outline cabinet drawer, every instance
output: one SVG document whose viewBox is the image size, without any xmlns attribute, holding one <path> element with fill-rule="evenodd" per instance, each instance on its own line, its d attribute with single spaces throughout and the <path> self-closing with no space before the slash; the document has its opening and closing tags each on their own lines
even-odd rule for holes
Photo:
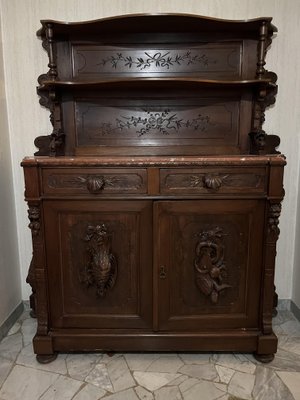
<svg viewBox="0 0 300 400">
<path fill-rule="evenodd" d="M 160 192 L 163 194 L 183 194 L 181 195 L 214 193 L 227 194 L 242 194 L 246 193 L 263 194 L 266 190 L 266 172 L 265 168 L 232 168 L 220 167 L 218 168 L 168 169 L 162 169 L 160 172 Z"/>
<path fill-rule="evenodd" d="M 143 194 L 147 193 L 147 173 L 146 169 L 116 169 L 112 168 L 108 169 L 105 168 L 101 169 L 97 168 L 91 169 L 58 169 L 42 169 L 42 185 L 44 194 L 64 194 L 77 195 L 85 194 L 102 195 Z"/>
</svg>

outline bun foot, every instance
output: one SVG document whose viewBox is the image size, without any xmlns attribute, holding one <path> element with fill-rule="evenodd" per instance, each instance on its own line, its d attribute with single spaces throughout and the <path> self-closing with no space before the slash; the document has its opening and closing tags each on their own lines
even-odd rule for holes
<svg viewBox="0 0 300 400">
<path fill-rule="evenodd" d="M 274 354 L 260 354 L 254 353 L 254 358 L 258 361 L 262 363 L 270 363 L 274 358 Z"/>
<path fill-rule="evenodd" d="M 55 352 L 54 354 L 40 355 L 38 354 L 36 357 L 37 361 L 41 364 L 47 364 L 53 361 L 57 358 L 57 354 Z"/>
</svg>

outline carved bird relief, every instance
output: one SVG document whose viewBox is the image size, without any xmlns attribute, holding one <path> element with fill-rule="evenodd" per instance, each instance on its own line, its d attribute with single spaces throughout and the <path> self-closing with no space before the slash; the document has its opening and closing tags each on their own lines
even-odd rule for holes
<svg viewBox="0 0 300 400">
<path fill-rule="evenodd" d="M 104 223 L 96 226 L 88 226 L 84 241 L 88 243 L 87 248 L 87 256 L 88 260 L 81 277 L 81 282 L 85 284 L 87 287 L 92 286 L 96 286 L 97 290 L 97 295 L 100 297 L 104 297 L 108 289 L 111 289 L 115 283 L 117 275 L 117 262 L 115 257 L 111 252 L 111 237 Z"/>
<path fill-rule="evenodd" d="M 209 231 L 202 231 L 197 235 L 200 239 L 196 246 L 196 256 L 194 262 L 196 277 L 196 283 L 201 292 L 205 295 L 210 297 L 211 302 L 215 305 L 218 301 L 220 292 L 225 289 L 232 286 L 222 282 L 226 273 L 226 268 L 224 262 L 224 247 L 222 243 L 222 238 L 224 235 L 222 231 L 218 226 L 216 228 Z"/>
</svg>

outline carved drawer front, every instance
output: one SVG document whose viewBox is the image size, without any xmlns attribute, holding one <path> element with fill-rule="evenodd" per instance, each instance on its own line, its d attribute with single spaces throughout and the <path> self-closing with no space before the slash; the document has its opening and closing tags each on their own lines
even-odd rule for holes
<svg viewBox="0 0 300 400">
<path fill-rule="evenodd" d="M 211 193 L 220 194 L 245 194 L 243 193 L 263 194 L 266 190 L 266 173 L 265 168 L 230 168 L 221 166 L 216 168 L 174 169 L 161 169 L 160 174 L 160 192 L 163 194 L 179 194 L 183 195 L 198 194 L 207 194 Z"/>
<path fill-rule="evenodd" d="M 44 194 L 79 194 L 88 194 L 104 196 L 106 195 L 138 194 L 143 194 L 147 193 L 147 173 L 146 169 L 88 169 L 66 169 L 46 169 L 42 170 L 43 188 Z"/>
</svg>

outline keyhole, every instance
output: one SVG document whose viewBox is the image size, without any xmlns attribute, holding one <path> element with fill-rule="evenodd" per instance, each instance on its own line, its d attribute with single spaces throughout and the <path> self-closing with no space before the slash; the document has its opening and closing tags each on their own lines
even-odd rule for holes
<svg viewBox="0 0 300 400">
<path fill-rule="evenodd" d="M 161 267 L 160 265 L 160 271 L 159 275 L 160 279 L 165 279 L 166 277 L 166 267 L 162 265 Z"/>
</svg>

